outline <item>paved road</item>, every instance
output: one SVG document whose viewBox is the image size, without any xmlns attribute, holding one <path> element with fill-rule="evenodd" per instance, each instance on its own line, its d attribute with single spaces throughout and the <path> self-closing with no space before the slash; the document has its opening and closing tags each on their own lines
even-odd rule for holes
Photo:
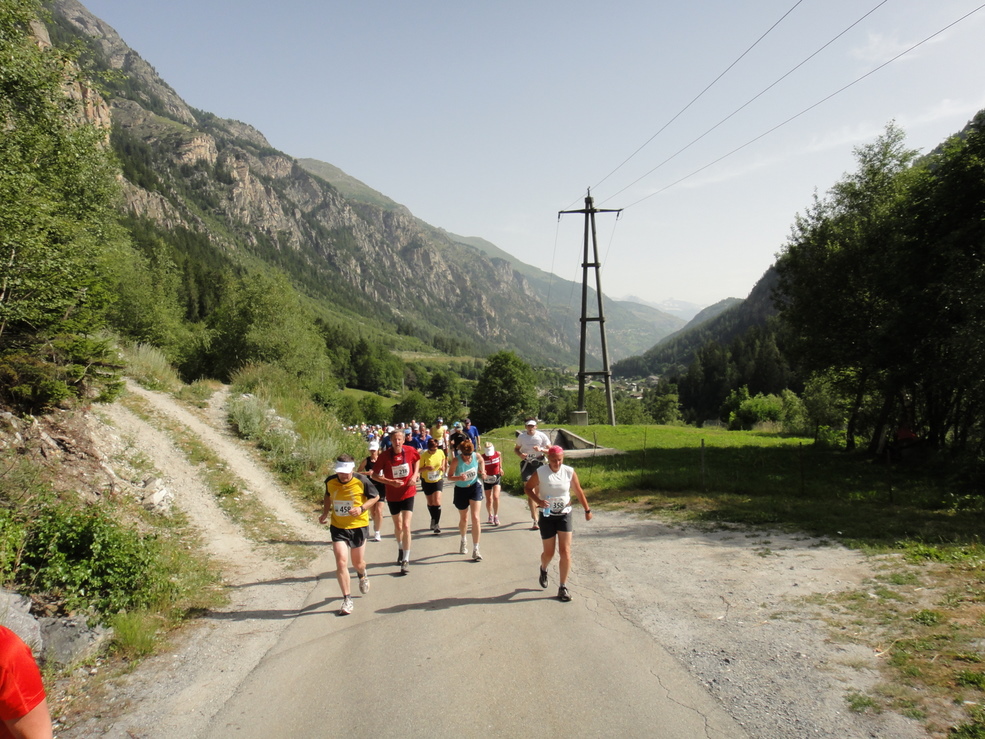
<svg viewBox="0 0 985 739">
<path fill-rule="evenodd" d="M 410 575 L 399 576 L 393 537 L 367 545 L 372 589 L 362 597 L 356 587 L 354 614 L 337 617 L 340 596 L 329 551 L 316 563 L 318 578 L 308 600 L 278 641 L 202 735 L 209 737 L 449 737 L 542 735 L 742 738 L 745 732 L 658 645 L 610 606 L 606 583 L 578 571 L 578 529 L 593 525 L 577 514 L 571 603 L 557 602 L 557 569 L 552 567 L 550 588 L 542 591 L 537 582 L 539 535 L 529 529 L 524 503 L 503 494 L 504 526 L 483 530 L 481 564 L 457 553 L 457 512 L 446 502 L 441 537 L 422 530 L 428 519 L 423 496 L 419 496 Z M 270 612 L 269 618 L 292 617 L 292 613 Z"/>
</svg>

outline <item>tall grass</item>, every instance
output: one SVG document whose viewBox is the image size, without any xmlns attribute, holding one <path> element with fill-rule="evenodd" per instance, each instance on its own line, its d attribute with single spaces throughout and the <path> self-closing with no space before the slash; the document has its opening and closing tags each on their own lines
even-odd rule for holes
<svg viewBox="0 0 985 739">
<path fill-rule="evenodd" d="M 230 419 L 241 435 L 252 440 L 269 455 L 270 463 L 285 482 L 295 487 L 304 486 L 325 471 L 338 454 L 348 452 L 358 456 L 365 451 L 360 440 L 347 432 L 332 413 L 314 401 L 297 379 L 271 365 L 251 365 L 237 372 L 232 379 L 233 396 L 229 402 Z"/>
<path fill-rule="evenodd" d="M 169 392 L 178 392 L 184 385 L 164 353 L 156 347 L 147 344 L 139 343 L 120 346 L 120 350 L 127 367 L 126 371 L 129 376 L 148 389 Z"/>
</svg>

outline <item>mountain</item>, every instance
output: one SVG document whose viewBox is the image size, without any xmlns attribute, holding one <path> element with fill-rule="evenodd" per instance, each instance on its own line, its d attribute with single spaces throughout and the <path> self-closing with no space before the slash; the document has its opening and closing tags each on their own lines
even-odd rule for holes
<svg viewBox="0 0 985 739">
<path fill-rule="evenodd" d="M 559 328 L 567 343 L 577 348 L 580 344 L 581 284 L 566 280 L 525 263 L 483 238 L 460 236 L 418 220 L 422 229 L 432 233 L 438 239 L 447 239 L 479 251 L 494 262 L 500 260 L 524 277 L 540 302 L 544 304 L 553 323 Z M 684 322 L 668 312 L 631 300 L 614 300 L 604 295 L 603 308 L 606 320 L 606 336 L 611 362 L 640 352 L 682 327 Z M 323 178 L 350 200 L 410 214 L 406 208 L 333 165 L 312 159 L 302 159 L 298 162 L 311 173 Z M 601 356 L 600 333 L 594 329 L 587 336 L 588 352 L 598 364 Z M 588 296 L 589 312 L 593 315 L 597 310 L 597 292 L 589 286 Z"/>
<path fill-rule="evenodd" d="M 632 301 L 613 299 L 603 294 L 603 309 L 606 325 L 606 337 L 610 358 L 613 362 L 640 352 L 681 328 L 685 324 L 682 319 L 659 309 Z M 503 259 L 526 278 L 541 300 L 547 307 L 552 321 L 561 326 L 575 346 L 579 346 L 582 284 L 567 280 L 522 262 L 484 239 L 448 234 L 451 239 L 476 247 L 492 259 Z M 591 327 L 587 334 L 588 352 L 596 357 L 601 356 L 600 332 Z M 590 274 L 587 301 L 589 316 L 597 315 L 597 293 L 592 286 L 595 276 Z M 602 285 L 604 291 L 606 286 L 603 278 Z"/>
<path fill-rule="evenodd" d="M 778 280 L 778 274 L 772 265 L 755 285 L 746 299 L 729 298 L 703 310 L 680 331 L 667 337 L 641 355 L 628 358 L 614 364 L 612 368 L 615 375 L 624 376 L 664 375 L 683 370 L 692 362 L 698 350 L 709 342 L 715 342 L 726 346 L 754 326 L 765 326 L 769 318 L 777 313 L 771 296 Z"/>
<path fill-rule="evenodd" d="M 638 303 L 678 317 L 685 321 L 689 321 L 697 316 L 703 307 L 699 305 L 685 301 L 672 298 L 656 303 L 646 300 L 634 295 L 630 295 L 619 299 L 628 302 Z"/>
<path fill-rule="evenodd" d="M 435 346 L 455 345 L 464 353 L 483 355 L 504 348 L 515 350 L 531 362 L 562 366 L 577 362 L 580 302 L 572 312 L 568 297 L 572 285 L 526 265 L 485 241 L 457 237 L 415 218 L 408 209 L 328 163 L 293 157 L 272 147 L 261 132 L 249 125 L 192 108 L 109 26 L 75 0 L 53 0 L 50 33 L 56 44 L 81 43 L 85 67 L 101 77 L 112 123 L 112 141 L 124 170 L 125 209 L 132 224 L 197 255 L 177 262 L 188 265 L 182 279 L 207 290 L 223 269 L 245 271 L 274 268 L 286 273 L 328 320 L 352 322 L 374 335 L 404 335 Z M 680 327 L 675 317 L 606 299 L 607 337 L 611 358 L 630 356 Z M 190 272 L 205 260 L 211 265 L 207 271 Z M 598 354 L 597 340 L 589 349 Z"/>
</svg>

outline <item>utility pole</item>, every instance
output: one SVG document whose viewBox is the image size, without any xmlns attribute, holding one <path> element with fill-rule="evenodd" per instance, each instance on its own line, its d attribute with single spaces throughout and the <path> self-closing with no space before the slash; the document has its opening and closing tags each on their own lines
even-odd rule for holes
<svg viewBox="0 0 985 739">
<path fill-rule="evenodd" d="M 584 210 L 559 211 L 559 217 L 564 214 L 580 213 L 585 215 L 582 299 L 581 318 L 579 381 L 578 409 L 580 413 L 585 413 L 585 390 L 586 378 L 594 376 L 603 376 L 605 385 L 609 422 L 612 427 L 616 425 L 611 379 L 611 375 L 604 324 L 603 295 L 600 282 L 600 267 L 595 220 L 595 213 L 620 213 L 621 209 L 614 210 L 596 209 L 589 189 L 585 201 Z M 598 323 L 599 327 L 603 369 L 599 371 L 586 371 L 586 348 L 587 327 L 590 322 Z M 588 316 L 589 268 L 595 269 L 595 288 L 597 299 L 597 316 Z M 593 260 L 589 262 L 589 236 L 591 236 Z"/>
</svg>

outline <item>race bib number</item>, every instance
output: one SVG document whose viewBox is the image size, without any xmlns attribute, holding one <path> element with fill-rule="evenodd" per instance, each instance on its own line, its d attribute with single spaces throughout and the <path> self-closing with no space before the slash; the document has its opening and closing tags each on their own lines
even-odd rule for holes
<svg viewBox="0 0 985 739">
<path fill-rule="evenodd" d="M 402 479 L 408 477 L 410 472 L 410 465 L 405 463 L 398 465 L 391 466 L 393 478 L 398 479 Z"/>
<path fill-rule="evenodd" d="M 477 476 L 477 471 L 475 468 L 466 470 L 462 474 L 464 482 L 472 482 L 476 480 Z"/>
<path fill-rule="evenodd" d="M 494 475 L 486 475 L 483 479 L 484 483 L 487 484 L 492 485 L 496 484 L 498 480 L 498 476 Z"/>
<path fill-rule="evenodd" d="M 551 515 L 560 515 L 564 513 L 570 502 L 570 498 L 569 494 L 564 496 L 550 497 L 548 500 L 549 508 Z"/>
<path fill-rule="evenodd" d="M 430 482 L 438 482 L 442 477 L 442 472 L 439 470 L 425 470 L 424 477 L 425 481 Z"/>
<path fill-rule="evenodd" d="M 352 501 L 340 501 L 334 503 L 334 511 L 337 516 L 351 516 L 351 509 L 354 507 Z"/>
</svg>

